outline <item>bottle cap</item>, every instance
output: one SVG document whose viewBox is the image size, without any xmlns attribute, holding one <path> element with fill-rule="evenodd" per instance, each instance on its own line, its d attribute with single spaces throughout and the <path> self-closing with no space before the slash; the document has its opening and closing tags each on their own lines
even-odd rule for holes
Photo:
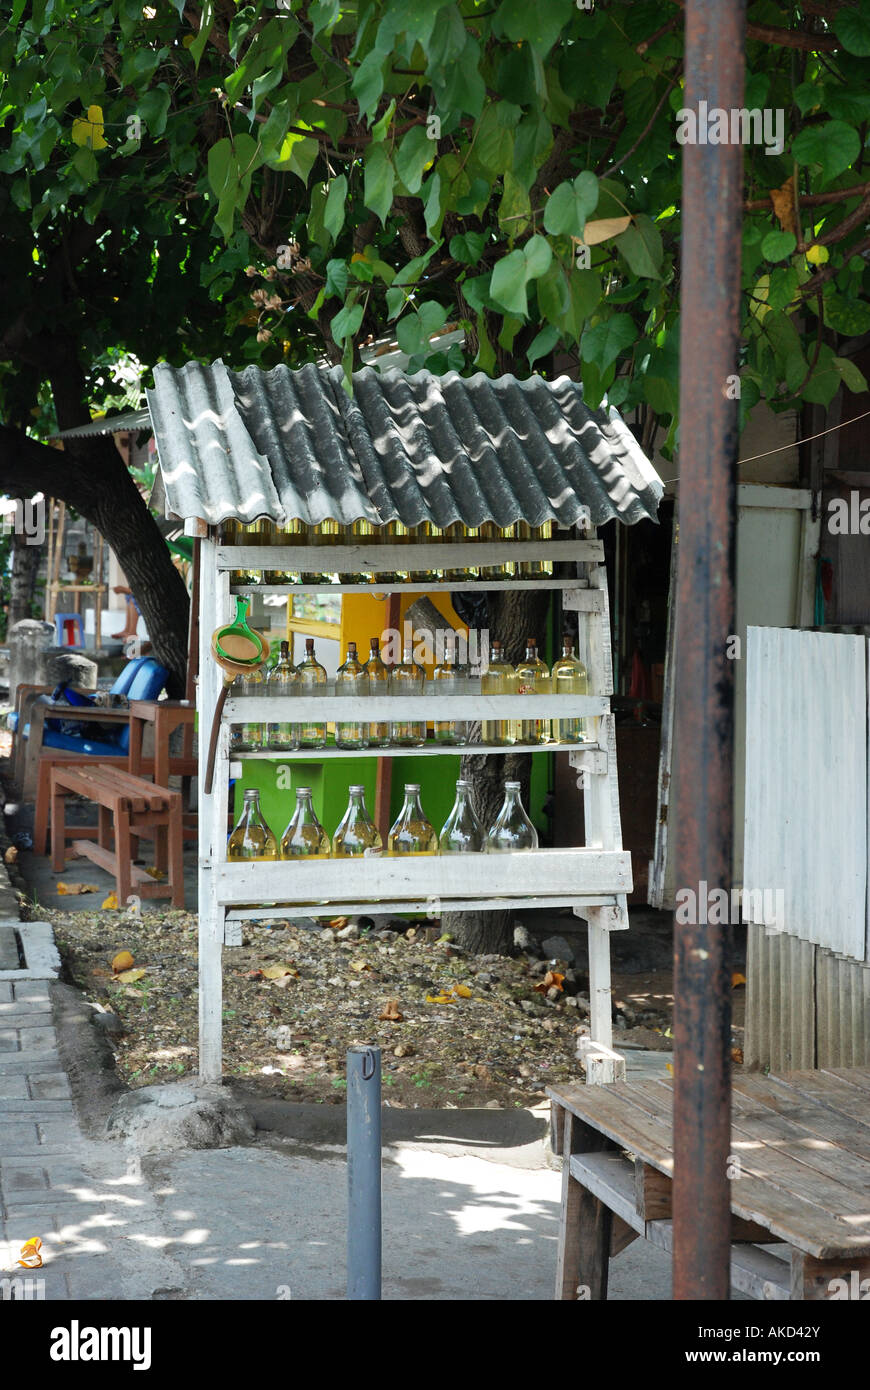
<svg viewBox="0 0 870 1390">
<path fill-rule="evenodd" d="M 526 643 L 527 647 L 537 647 L 537 641 L 536 637 L 532 636 L 526 638 Z"/>
<path fill-rule="evenodd" d="M 518 781 L 506 781 L 504 784 L 505 790 L 510 790 L 519 789 L 522 784 Z"/>
<path fill-rule="evenodd" d="M 351 785 L 348 789 L 350 793 L 365 793 L 365 785 Z"/>
<path fill-rule="evenodd" d="M 306 638 L 305 643 L 305 647 L 307 652 L 314 652 L 314 638 Z"/>
<path fill-rule="evenodd" d="M 297 797 L 301 795 L 310 795 L 312 790 L 311 787 L 305 786 L 301 786 L 296 789 Z"/>
<path fill-rule="evenodd" d="M 422 784 L 404 784 L 404 788 L 405 792 L 419 792 Z"/>
<path fill-rule="evenodd" d="M 255 788 L 250 788 L 244 790 L 244 801 L 248 802 L 260 799 L 259 798 L 259 790 Z"/>
<path fill-rule="evenodd" d="M 468 789 L 471 783 L 467 780 L 461 779 L 456 781 L 456 786 L 457 790 L 462 789 Z"/>
</svg>

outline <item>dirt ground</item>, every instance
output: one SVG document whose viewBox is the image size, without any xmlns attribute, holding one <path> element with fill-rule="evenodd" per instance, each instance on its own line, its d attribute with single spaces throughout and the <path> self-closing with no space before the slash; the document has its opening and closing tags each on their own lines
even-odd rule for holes
<svg viewBox="0 0 870 1390">
<path fill-rule="evenodd" d="M 384 1099 L 396 1107 L 527 1105 L 541 1099 L 545 1085 L 578 1078 L 577 1040 L 588 1028 L 588 978 L 581 968 L 536 956 L 536 943 L 518 957 L 467 957 L 434 926 L 366 932 L 338 917 L 331 926 L 245 924 L 242 947 L 224 950 L 224 1071 L 264 1094 L 291 1100 L 341 1101 L 345 1085 L 345 1052 L 352 1043 L 376 1043 L 383 1049 Z M 113 1017 L 105 1019 L 122 1079 L 133 1087 L 173 1079 L 197 1068 L 197 923 L 194 914 L 170 910 L 134 915 L 111 910 L 42 911 L 53 923 L 67 978 Z M 637 1047 L 671 1050 L 672 981 L 666 970 L 615 973 L 615 1039 Z M 112 961 L 123 950 L 134 958 L 126 970 L 113 971 Z"/>
</svg>

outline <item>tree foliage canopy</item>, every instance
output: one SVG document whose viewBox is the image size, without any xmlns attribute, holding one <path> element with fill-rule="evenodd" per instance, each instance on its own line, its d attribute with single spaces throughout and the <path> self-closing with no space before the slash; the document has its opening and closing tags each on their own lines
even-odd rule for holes
<svg viewBox="0 0 870 1390">
<path fill-rule="evenodd" d="M 215 357 L 270 365 L 329 357 L 351 369 L 366 339 L 393 331 L 415 370 L 548 371 L 555 351 L 577 360 L 589 403 L 603 399 L 669 428 L 666 450 L 675 447 L 677 425 L 683 18 L 679 3 L 564 0 L 259 0 L 255 3 L 118 0 L 3 0 L 0 65 L 0 206 L 6 288 L 0 308 L 0 407 L 6 420 L 26 425 L 50 368 L 53 341 L 76 354 L 87 390 L 90 363 L 116 343 L 146 362 Z M 843 344 L 869 330 L 870 175 L 864 162 L 870 105 L 870 0 L 796 5 L 760 0 L 748 6 L 746 107 L 782 115 L 783 148 L 774 153 L 757 130 L 745 151 L 742 415 L 763 397 L 777 409 L 830 401 L 839 388 L 867 389 Z M 447 322 L 465 326 L 465 345 L 434 351 L 429 340 Z"/>
</svg>

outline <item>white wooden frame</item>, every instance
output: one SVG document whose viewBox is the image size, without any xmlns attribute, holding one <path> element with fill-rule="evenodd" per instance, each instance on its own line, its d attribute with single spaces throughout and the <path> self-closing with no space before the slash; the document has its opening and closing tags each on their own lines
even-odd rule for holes
<svg viewBox="0 0 870 1390">
<path fill-rule="evenodd" d="M 368 910 L 410 912 L 439 904 L 443 910 L 532 906 L 571 906 L 588 924 L 592 1040 L 605 1055 L 612 1045 L 609 932 L 627 927 L 626 898 L 632 887 L 630 855 L 622 848 L 616 769 L 608 597 L 602 543 L 593 535 L 572 540 L 248 547 L 219 546 L 210 531 L 200 544 L 200 671 L 198 694 L 200 766 L 205 766 L 213 714 L 223 677 L 209 650 L 212 631 L 232 616 L 232 594 L 252 592 L 252 586 L 230 587 L 231 572 L 247 568 L 338 573 L 450 568 L 527 559 L 568 560 L 578 564 L 578 577 L 438 582 L 257 586 L 257 591 L 274 593 L 492 589 L 503 586 L 562 590 L 564 608 L 587 615 L 587 665 L 594 696 L 461 696 L 427 695 L 424 712 L 418 697 L 372 697 L 364 701 L 366 721 L 419 717 L 449 719 L 594 717 L 597 721 L 597 742 L 583 745 L 515 745 L 510 751 L 568 751 L 585 798 L 586 847 L 531 851 L 516 855 L 434 856 L 232 864 L 225 861 L 230 767 L 250 757 L 286 762 L 350 754 L 324 749 L 230 755 L 229 724 L 275 718 L 275 700 L 261 697 L 228 698 L 219 735 L 212 794 L 199 790 L 199 988 L 200 1072 L 204 1081 L 219 1081 L 222 1069 L 222 950 L 240 941 L 240 921 Z M 358 700 L 330 696 L 291 698 L 287 713 L 294 722 L 314 718 L 328 722 L 358 716 Z M 453 748 L 360 750 L 359 756 L 431 756 L 435 753 L 498 752 L 480 744 Z M 615 1080 L 621 1070 L 618 1060 L 595 1071 L 594 1081 Z"/>
</svg>

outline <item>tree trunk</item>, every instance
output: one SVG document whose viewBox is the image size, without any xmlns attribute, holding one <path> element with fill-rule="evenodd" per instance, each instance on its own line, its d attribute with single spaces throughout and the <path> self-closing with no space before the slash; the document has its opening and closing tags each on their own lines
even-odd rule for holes
<svg viewBox="0 0 870 1390">
<path fill-rule="evenodd" d="M 503 641 L 506 659 L 515 664 L 525 655 L 527 637 L 535 636 L 542 647 L 550 595 L 548 591 L 503 589 L 487 592 L 489 637 Z M 523 802 L 528 812 L 531 754 L 508 754 L 488 756 L 465 755 L 461 763 L 461 776 L 471 782 L 473 801 L 479 817 L 487 829 L 494 823 L 504 799 L 504 782 L 509 779 L 521 781 Z M 477 911 L 466 913 L 446 913 L 441 921 L 443 930 L 450 933 L 460 946 L 477 954 L 513 954 L 512 913 L 505 911 Z"/>
<path fill-rule="evenodd" d="M 13 428 L 0 426 L 0 487 L 13 496 L 29 497 L 40 490 L 48 497 L 64 500 L 96 527 L 118 557 L 146 623 L 156 659 L 170 671 L 169 695 L 183 697 L 187 655 L 189 599 L 182 577 L 172 563 L 170 551 L 111 438 L 99 437 L 67 441 L 63 452 L 39 443 Z"/>
<path fill-rule="evenodd" d="M 28 543 L 28 537 L 15 531 L 12 540 L 12 559 L 9 608 L 6 631 L 19 621 L 31 618 L 35 588 L 42 552 L 42 546 Z"/>
</svg>

